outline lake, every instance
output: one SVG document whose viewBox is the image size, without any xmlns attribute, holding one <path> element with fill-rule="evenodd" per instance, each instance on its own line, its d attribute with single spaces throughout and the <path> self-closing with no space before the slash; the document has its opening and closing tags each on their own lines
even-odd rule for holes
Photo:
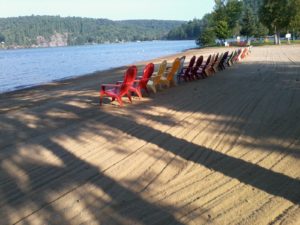
<svg viewBox="0 0 300 225">
<path fill-rule="evenodd" d="M 52 48 L 26 49 L 10 50 L 4 50 L 0 51 L 0 93 L 37 85 L 53 81 L 82 75 L 134 63 L 134 62 L 148 60 L 162 56 L 182 52 L 183 50 L 196 47 L 195 41 L 149 41 L 147 42 L 121 43 L 84 46 L 79 46 Z"/>
</svg>

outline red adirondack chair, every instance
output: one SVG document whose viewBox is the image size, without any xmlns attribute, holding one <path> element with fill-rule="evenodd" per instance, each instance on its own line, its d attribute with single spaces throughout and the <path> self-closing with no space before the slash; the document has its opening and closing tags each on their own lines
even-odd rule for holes
<svg viewBox="0 0 300 225">
<path fill-rule="evenodd" d="M 130 91 L 135 92 L 139 97 L 140 99 L 142 96 L 142 90 L 145 90 L 148 95 L 149 93 L 149 92 L 147 88 L 147 84 L 149 80 L 153 73 L 154 69 L 154 64 L 152 63 L 150 63 L 146 65 L 143 72 L 143 76 L 138 77 L 134 82 L 132 86 L 130 87 Z"/>
<path fill-rule="evenodd" d="M 115 84 L 103 84 L 101 85 L 100 96 L 100 105 L 102 105 L 102 98 L 105 96 L 111 97 L 112 101 L 117 100 L 121 107 L 123 105 L 122 97 L 126 95 L 128 95 L 127 96 L 130 102 L 132 102 L 131 98 L 130 89 L 130 88 L 133 84 L 136 78 L 137 72 L 137 67 L 133 65 L 129 67 L 125 73 L 123 83 Z"/>
</svg>

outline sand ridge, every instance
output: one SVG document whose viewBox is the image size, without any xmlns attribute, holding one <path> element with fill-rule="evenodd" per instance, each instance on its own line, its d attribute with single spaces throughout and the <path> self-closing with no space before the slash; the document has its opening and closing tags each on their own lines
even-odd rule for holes
<svg viewBox="0 0 300 225">
<path fill-rule="evenodd" d="M 105 99 L 103 107 L 99 107 L 99 87 L 101 83 L 110 83 L 121 78 L 126 67 L 100 72 L 87 76 L 0 95 L 0 166 L 0 224 L 300 224 L 300 218 L 300 166 L 299 162 L 300 140 L 300 46 L 254 47 L 252 53 L 243 62 L 204 80 L 185 83 L 139 100 L 135 98 L 132 105 L 125 100 L 125 107 L 121 108 Z M 227 49 L 192 50 L 178 55 L 187 55 L 188 60 L 193 54 L 206 56 L 211 53 Z M 139 62 L 139 72 L 147 62 Z M 170 56 L 167 61 L 172 62 L 175 56 Z M 159 63 L 161 58 L 153 61 Z"/>
</svg>

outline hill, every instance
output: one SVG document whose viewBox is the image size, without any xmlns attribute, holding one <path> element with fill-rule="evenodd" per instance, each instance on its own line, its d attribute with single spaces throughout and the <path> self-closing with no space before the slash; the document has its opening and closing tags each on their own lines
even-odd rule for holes
<svg viewBox="0 0 300 225">
<path fill-rule="evenodd" d="M 106 19 L 98 19 L 75 17 L 45 16 L 24 16 L 22 17 L 0 18 L 0 42 L 2 42 L 2 47 L 44 47 L 59 46 L 76 45 L 100 43 L 113 42 L 131 41 L 142 40 L 140 41 L 149 40 L 164 39 L 170 30 L 181 25 L 184 21 L 150 20 L 136 20 L 114 21 Z"/>
</svg>

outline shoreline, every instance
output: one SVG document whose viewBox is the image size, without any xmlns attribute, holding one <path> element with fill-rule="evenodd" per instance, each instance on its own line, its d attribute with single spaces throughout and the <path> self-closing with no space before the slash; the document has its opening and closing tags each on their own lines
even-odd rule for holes
<svg viewBox="0 0 300 225">
<path fill-rule="evenodd" d="M 125 64 L 123 65 L 119 65 L 116 67 L 105 68 L 103 69 L 93 71 L 79 74 L 75 75 L 69 75 L 66 77 L 51 80 L 35 84 L 21 85 L 16 86 L 18 87 L 12 87 L 8 90 L 4 90 L 3 92 L 0 92 L 0 95 L 17 91 L 30 89 L 35 87 L 48 85 L 49 84 L 58 83 L 62 82 L 66 80 L 70 80 L 83 77 L 84 76 L 88 76 L 97 74 L 101 72 L 113 70 L 121 68 L 127 65 Z M 136 61 L 131 64 L 135 64 L 141 62 L 148 62 L 153 61 L 159 58 L 170 57 L 177 54 L 183 53 L 190 50 L 190 48 L 186 49 L 184 49 L 175 53 L 173 53 L 165 55 L 157 56 L 154 58 L 148 60 L 142 61 Z M 84 46 L 61 46 L 57 48 L 82 47 L 86 47 Z M 27 48 L 29 49 L 14 49 L 17 50 L 35 50 L 33 49 Z M 159 42 L 164 41 L 165 40 L 155 40 Z M 124 44 L 122 43 L 111 43 L 114 44 Z M 132 43 L 134 44 L 136 42 L 126 42 L 128 43 Z M 40 48 L 35 49 L 39 51 Z M 50 48 L 43 48 L 46 49 L 52 49 Z M 150 42 L 154 42 L 152 41 L 147 41 Z M 76 73 L 75 71 L 72 72 Z M 88 45 L 91 46 L 93 45 Z"/>
<path fill-rule="evenodd" d="M 187 49 L 183 50 L 180 52 L 172 54 L 162 56 L 154 58 L 154 59 L 143 61 L 137 61 L 134 63 L 117 67 L 96 71 L 89 73 L 78 75 L 73 76 L 56 80 L 54 80 L 47 82 L 39 84 L 27 86 L 23 88 L 18 88 L 0 93 L 0 98 L 2 95 L 17 94 L 20 92 L 28 91 L 36 89 L 40 89 L 44 87 L 47 88 L 50 86 L 62 84 L 66 82 L 70 82 L 78 80 L 84 80 L 84 78 L 88 78 L 95 77 L 108 73 L 113 73 L 114 75 L 114 71 L 124 70 L 130 65 L 135 65 L 140 66 L 144 64 L 152 62 L 156 64 L 165 59 L 170 63 L 171 60 L 177 58 L 175 57 L 180 57 L 183 55 L 187 55 L 187 57 L 192 54 L 191 52 L 203 50 L 204 49 L 190 48 L 192 49 Z M 141 72 L 140 70 L 137 72 Z"/>
<path fill-rule="evenodd" d="M 38 47 L 32 47 L 8 48 L 0 48 L 0 51 L 8 51 L 12 50 L 12 51 L 16 50 L 20 50 L 37 49 L 50 49 L 61 48 L 78 47 L 92 46 L 103 45 L 121 44 L 137 43 L 150 42 L 155 42 L 168 41 L 172 42 L 173 41 L 195 41 L 193 40 L 169 40 L 165 39 L 167 40 L 154 40 L 140 41 L 136 41 L 120 42 L 102 43 L 87 44 L 77 45 L 72 45 L 54 46 L 50 46 L 46 47 L 42 46 Z"/>
</svg>

